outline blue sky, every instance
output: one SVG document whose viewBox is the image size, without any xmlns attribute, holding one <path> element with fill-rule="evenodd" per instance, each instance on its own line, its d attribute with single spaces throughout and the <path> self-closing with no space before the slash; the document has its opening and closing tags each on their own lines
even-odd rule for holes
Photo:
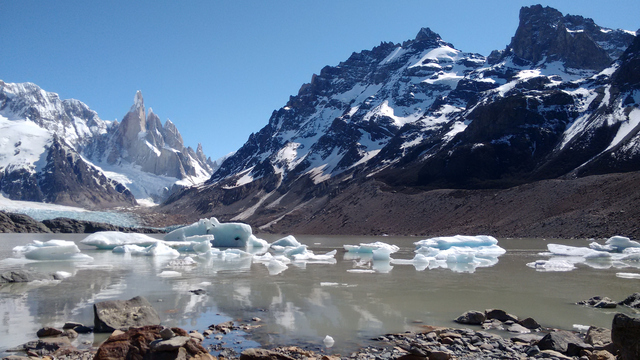
<svg viewBox="0 0 640 360">
<path fill-rule="evenodd" d="M 141 90 L 147 107 L 152 107 L 164 122 L 168 117 L 176 124 L 188 146 L 195 148 L 200 141 L 207 155 L 216 158 L 239 148 L 251 134 L 266 125 L 272 111 L 284 106 L 288 99 L 326 65 L 335 65 L 349 57 L 351 53 L 371 48 L 383 41 L 400 42 L 414 38 L 421 27 L 429 27 L 460 50 L 488 55 L 492 49 L 504 49 L 517 29 L 519 8 L 538 2 L 512 0 L 492 1 L 389 1 L 385 0 L 271 1 L 29 1 L 0 0 L 0 79 L 9 82 L 34 82 L 45 90 L 58 93 L 62 99 L 74 98 L 85 102 L 105 120 L 121 119 L 132 104 L 136 91 Z M 540 1 L 562 12 L 592 18 L 601 26 L 634 30 L 639 28 L 640 0 Z"/>
</svg>

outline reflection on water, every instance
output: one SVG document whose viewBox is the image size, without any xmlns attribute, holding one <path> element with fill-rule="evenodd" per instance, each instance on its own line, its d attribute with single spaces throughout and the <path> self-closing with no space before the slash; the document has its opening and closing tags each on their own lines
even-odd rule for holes
<svg viewBox="0 0 640 360">
<path fill-rule="evenodd" d="M 56 283 L 15 284 L 0 288 L 0 350 L 35 339 L 35 331 L 44 326 L 61 327 L 65 321 L 76 321 L 91 325 L 93 321 L 93 302 L 144 296 L 154 305 L 165 325 L 203 331 L 210 325 L 230 320 L 247 321 L 258 316 L 264 326 L 253 331 L 249 337 L 265 346 L 280 344 L 300 344 L 320 348 L 326 335 L 335 338 L 334 353 L 347 353 L 370 338 L 385 333 L 419 329 L 420 325 L 456 326 L 452 320 L 466 310 L 500 308 L 523 317 L 533 317 L 544 326 L 572 329 L 573 323 L 609 327 L 615 311 L 582 307 L 572 304 L 599 294 L 620 300 L 637 291 L 638 279 L 616 278 L 617 266 L 577 262 L 575 271 L 564 273 L 538 272 L 525 265 L 540 258 L 538 254 L 546 249 L 547 241 L 540 239 L 504 239 L 498 244 L 509 251 L 485 267 L 470 269 L 462 267 L 458 272 L 428 264 L 412 263 L 415 237 L 298 237 L 299 241 L 319 254 L 338 249 L 335 264 L 327 263 L 292 262 L 281 272 L 270 272 L 269 267 L 246 258 L 225 261 L 212 258 L 192 266 L 168 266 L 172 258 L 132 256 L 97 250 L 81 245 L 82 251 L 96 259 L 90 263 L 52 262 L 17 262 L 9 259 L 13 246 L 25 244 L 36 238 L 43 241 L 54 238 L 78 241 L 85 237 L 76 235 L 0 235 L 0 272 L 15 268 L 44 272 L 64 271 L 73 275 Z M 342 245 L 377 240 L 399 245 L 400 251 L 392 255 L 396 261 L 377 261 L 343 252 Z M 157 276 L 164 271 L 176 271 L 173 277 Z M 205 289 L 205 295 L 196 295 L 190 290 Z M 584 245 L 582 240 L 572 240 L 563 243 Z"/>
</svg>

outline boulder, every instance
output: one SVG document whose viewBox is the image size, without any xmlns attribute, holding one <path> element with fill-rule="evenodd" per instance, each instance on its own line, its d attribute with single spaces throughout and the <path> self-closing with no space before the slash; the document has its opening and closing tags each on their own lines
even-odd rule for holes
<svg viewBox="0 0 640 360">
<path fill-rule="evenodd" d="M 634 293 L 626 298 L 626 299 L 618 303 L 618 305 L 622 305 L 631 307 L 636 308 L 640 308 L 640 293 Z"/>
<path fill-rule="evenodd" d="M 585 342 L 596 347 L 603 347 L 608 345 L 612 343 L 611 330 L 609 329 L 592 326 L 588 330 L 585 338 Z"/>
<path fill-rule="evenodd" d="M 456 322 L 461 324 L 476 325 L 481 325 L 485 320 L 485 314 L 479 311 L 467 311 L 454 320 Z"/>
<path fill-rule="evenodd" d="M 520 342 L 530 344 L 539 342 L 543 337 L 542 335 L 527 333 L 529 334 L 521 334 L 511 337 L 511 340 L 515 342 Z"/>
<path fill-rule="evenodd" d="M 589 350 L 593 348 L 592 346 L 583 342 L 575 333 L 568 331 L 561 330 L 552 332 L 544 336 L 537 344 L 541 350 L 550 350 L 562 353 L 569 356 L 575 356 L 579 355 L 580 351 L 584 349 Z"/>
<path fill-rule="evenodd" d="M 514 333 L 526 334 L 531 332 L 531 330 L 519 324 L 515 323 L 507 328 L 507 331 Z"/>
<path fill-rule="evenodd" d="M 40 338 L 45 337 L 50 337 L 62 335 L 63 331 L 52 327 L 44 327 L 37 331 L 36 335 Z"/>
<path fill-rule="evenodd" d="M 486 310 L 485 311 L 486 318 L 487 320 L 491 320 L 495 319 L 498 320 L 502 322 L 512 321 L 516 322 L 518 321 L 518 317 L 507 313 L 503 310 L 497 309 L 488 309 Z"/>
<path fill-rule="evenodd" d="M 99 348 L 94 358 L 96 360 L 131 359 L 200 359 L 214 360 L 214 358 L 201 346 L 188 337 L 182 336 L 175 336 L 168 340 L 163 340 L 160 334 L 164 329 L 162 326 L 155 325 L 129 329 L 127 332 L 118 332 L 109 337 Z M 170 329 L 175 333 L 183 333 L 186 331 L 176 328 Z"/>
<path fill-rule="evenodd" d="M 522 320 L 518 321 L 518 324 L 526 328 L 531 330 L 535 330 L 541 328 L 541 327 L 534 319 L 529 317 Z"/>
<path fill-rule="evenodd" d="M 170 352 L 179 350 L 179 348 L 184 347 L 187 343 L 187 342 L 191 341 L 191 338 L 186 336 L 175 336 L 168 339 L 162 339 L 156 340 L 150 343 L 150 349 L 157 352 Z"/>
<path fill-rule="evenodd" d="M 617 307 L 617 303 L 607 297 L 595 296 L 589 299 L 577 302 L 578 305 L 582 305 L 589 306 L 597 308 L 615 308 Z"/>
<path fill-rule="evenodd" d="M 94 332 L 98 333 L 107 332 L 112 332 L 117 329 L 127 330 L 131 327 L 137 327 L 160 324 L 160 319 L 157 313 L 150 303 L 143 297 L 139 296 L 128 300 L 114 300 L 101 302 L 94 304 Z"/>
<path fill-rule="evenodd" d="M 612 342 L 618 350 L 618 360 L 635 360 L 640 359 L 640 319 L 636 318 L 632 318 L 623 314 L 619 313 L 614 316 L 611 333 Z"/>
</svg>

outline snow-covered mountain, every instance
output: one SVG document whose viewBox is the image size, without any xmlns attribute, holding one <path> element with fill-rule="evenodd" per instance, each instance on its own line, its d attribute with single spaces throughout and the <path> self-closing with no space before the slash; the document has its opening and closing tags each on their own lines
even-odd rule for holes
<svg viewBox="0 0 640 360">
<path fill-rule="evenodd" d="M 34 84 L 26 83 L 17 84 L 0 81 L 0 190 L 10 199 L 19 200 L 42 201 L 60 204 L 89 207 L 109 207 L 135 204 L 137 199 L 152 198 L 159 201 L 175 187 L 189 186 L 200 183 L 209 178 L 216 165 L 204 155 L 200 144 L 196 151 L 184 146 L 181 136 L 174 124 L 167 120 L 164 126 L 151 110 L 146 116 L 142 95 L 137 93 L 132 107 L 120 123 L 100 119 L 97 113 L 78 100 L 61 100 L 57 94 L 44 91 Z"/>
<path fill-rule="evenodd" d="M 459 50 L 428 28 L 421 29 L 415 39 L 400 44 L 382 43 L 373 49 L 355 53 L 339 65 L 325 67 L 279 110 L 274 111 L 265 127 L 250 136 L 247 142 L 216 171 L 206 185 L 176 194 L 168 200 L 167 209 L 183 209 L 269 225 L 305 206 L 323 208 L 319 199 L 329 199 L 343 189 L 370 180 L 381 181 L 389 186 L 414 189 L 507 187 L 542 179 L 634 170 L 640 170 L 640 107 L 640 84 L 638 80 L 639 42 L 635 32 L 599 27 L 591 19 L 563 14 L 552 8 L 537 5 L 521 9 L 519 27 L 506 49 L 492 52 L 488 57 Z"/>
</svg>

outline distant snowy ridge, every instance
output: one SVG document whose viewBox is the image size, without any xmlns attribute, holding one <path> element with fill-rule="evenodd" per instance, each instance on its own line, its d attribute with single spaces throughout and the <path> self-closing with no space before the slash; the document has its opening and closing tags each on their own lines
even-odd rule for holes
<svg viewBox="0 0 640 360">
<path fill-rule="evenodd" d="M 130 205 L 136 203 L 134 198 L 160 201 L 176 188 L 200 184 L 210 177 L 217 164 L 206 157 L 200 144 L 196 150 L 184 146 L 181 135 L 173 123 L 169 120 L 163 125 L 150 108 L 147 117 L 141 92 L 137 92 L 133 105 L 121 122 L 101 120 L 97 113 L 78 100 L 60 100 L 58 94 L 47 92 L 32 83 L 13 84 L 0 81 L 0 185 L 0 190 L 13 200 L 43 201 L 62 204 L 95 207 Z M 54 145 L 64 150 L 64 157 L 51 158 L 51 150 Z M 86 172 L 93 173 L 87 177 Z"/>
<path fill-rule="evenodd" d="M 206 214 L 224 213 L 237 220 L 259 222 L 266 228 L 303 207 L 317 207 L 342 189 L 372 179 L 393 187 L 425 189 L 452 188 L 503 188 L 544 179 L 640 170 L 640 81 L 639 76 L 640 42 L 634 32 L 604 28 L 581 16 L 565 15 L 554 9 L 537 5 L 521 9 L 519 26 L 508 47 L 485 56 L 460 51 L 428 28 L 421 29 L 414 39 L 398 44 L 384 42 L 372 49 L 354 53 L 338 65 L 325 67 L 279 110 L 273 112 L 266 126 L 250 136 L 246 143 L 222 164 L 204 186 L 171 196 L 166 204 L 168 208 L 189 209 Z"/>
</svg>

